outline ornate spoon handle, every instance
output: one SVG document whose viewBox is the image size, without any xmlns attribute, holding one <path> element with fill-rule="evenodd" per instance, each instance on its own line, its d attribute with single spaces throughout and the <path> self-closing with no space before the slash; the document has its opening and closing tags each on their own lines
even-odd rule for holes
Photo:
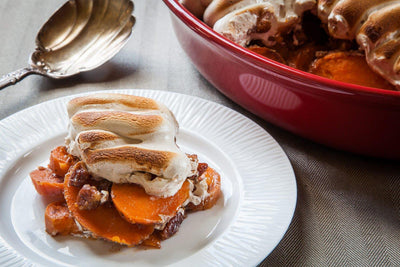
<svg viewBox="0 0 400 267">
<path fill-rule="evenodd" d="M 0 89 L 2 89 L 7 86 L 13 84 L 14 84 L 23 78 L 28 75 L 37 72 L 31 67 L 26 67 L 7 74 L 2 76 L 0 79 Z"/>
</svg>

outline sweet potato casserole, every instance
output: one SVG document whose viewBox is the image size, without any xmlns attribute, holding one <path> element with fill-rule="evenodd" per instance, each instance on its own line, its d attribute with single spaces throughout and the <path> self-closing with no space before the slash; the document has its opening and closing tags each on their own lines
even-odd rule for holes
<svg viewBox="0 0 400 267">
<path fill-rule="evenodd" d="M 190 11 L 217 32 L 236 43 L 264 56 L 293 67 L 325 77 L 341 81 L 365 86 L 396 90 L 400 87 L 400 2 L 391 0 L 238 0 L 181 0 L 182 4 Z"/>
<path fill-rule="evenodd" d="M 173 114 L 162 104 L 152 99 L 129 95 L 113 94 L 96 94 L 72 99 L 67 106 L 69 121 L 69 130 L 65 146 L 56 147 L 51 153 L 48 167 L 41 167 L 31 172 L 30 176 L 38 193 L 54 200 L 47 207 L 45 213 L 46 231 L 51 235 L 75 235 L 94 238 L 99 238 L 129 246 L 142 245 L 160 247 L 160 241 L 169 238 L 177 232 L 188 211 L 196 211 L 212 208 L 220 196 L 220 175 L 205 163 L 199 163 L 197 156 L 183 153 L 175 143 L 178 124 Z"/>
</svg>

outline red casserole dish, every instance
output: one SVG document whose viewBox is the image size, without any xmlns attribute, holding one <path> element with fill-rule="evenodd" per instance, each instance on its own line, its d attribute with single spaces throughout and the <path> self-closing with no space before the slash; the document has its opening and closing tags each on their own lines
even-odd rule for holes
<svg viewBox="0 0 400 267">
<path fill-rule="evenodd" d="M 365 155 L 395 159 L 400 159 L 400 91 L 393 91 L 366 87 L 335 81 L 298 70 L 263 57 L 232 42 L 214 31 L 190 13 L 176 0 L 163 0 L 172 13 L 171 17 L 174 30 L 180 44 L 200 73 L 221 92 L 231 99 L 251 112 L 272 123 L 301 136 L 335 148 Z"/>
</svg>

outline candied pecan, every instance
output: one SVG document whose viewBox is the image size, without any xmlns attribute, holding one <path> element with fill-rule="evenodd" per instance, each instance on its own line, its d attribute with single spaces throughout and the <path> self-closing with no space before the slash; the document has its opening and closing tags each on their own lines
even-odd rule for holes
<svg viewBox="0 0 400 267">
<path fill-rule="evenodd" d="M 208 166 L 208 164 L 206 163 L 199 163 L 198 166 L 197 170 L 198 172 L 198 177 L 200 178 L 203 173 L 207 170 Z"/>
<path fill-rule="evenodd" d="M 111 201 L 109 200 L 111 200 L 109 196 L 110 196 L 110 193 L 109 192 L 105 190 L 101 190 L 100 193 L 101 194 L 100 205 L 106 204 L 104 203 L 110 204 Z"/>
<path fill-rule="evenodd" d="M 187 178 L 191 180 L 193 180 L 196 184 L 197 182 L 202 180 L 201 175 L 207 170 L 208 166 L 208 164 L 206 163 L 198 163 L 197 170 L 197 174 L 193 175 Z"/>
<path fill-rule="evenodd" d="M 81 161 L 77 163 L 69 170 L 71 177 L 70 175 L 69 185 L 71 186 L 80 187 L 88 183 L 88 181 L 91 177 L 89 173 L 86 168 L 85 164 Z"/>
<path fill-rule="evenodd" d="M 77 204 L 79 209 L 82 210 L 91 210 L 95 209 L 99 206 L 100 206 L 102 198 L 102 194 L 99 192 L 95 186 L 90 186 L 89 184 L 85 184 L 80 190 L 77 197 Z"/>
<path fill-rule="evenodd" d="M 91 184 L 95 186 L 100 191 L 104 190 L 105 191 L 111 191 L 112 182 L 109 181 L 105 179 L 99 179 L 101 180 L 95 179 L 97 180 L 92 179 Z"/>
<path fill-rule="evenodd" d="M 166 225 L 163 230 L 162 229 L 159 233 L 160 238 L 163 240 L 170 238 L 173 235 L 177 232 L 178 232 L 180 226 L 185 217 L 184 218 L 184 214 L 182 212 L 178 212 Z"/>
</svg>

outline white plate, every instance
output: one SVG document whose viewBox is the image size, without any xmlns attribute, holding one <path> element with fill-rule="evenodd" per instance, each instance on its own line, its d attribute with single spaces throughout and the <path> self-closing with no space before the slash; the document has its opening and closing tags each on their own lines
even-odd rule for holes
<svg viewBox="0 0 400 267">
<path fill-rule="evenodd" d="M 114 92 L 139 95 L 153 98 L 163 102 L 174 112 L 180 124 L 178 143 L 185 152 L 198 154 L 201 161 L 207 162 L 221 174 L 223 196 L 214 208 L 210 210 L 189 214 L 176 235 L 162 243 L 162 249 L 151 249 L 125 248 L 117 250 L 115 245 L 99 240 L 91 240 L 72 237 L 52 237 L 45 233 L 44 219 L 45 201 L 35 192 L 28 173 L 39 165 L 46 164 L 51 149 L 63 143 L 63 139 L 66 134 L 67 119 L 65 103 L 74 96 L 64 97 L 43 103 L 14 114 L 0 122 L 0 265 L 18 266 L 28 264 L 51 266 L 58 265 L 97 265 L 156 265 L 193 266 L 216 265 L 251 266 L 261 262 L 277 245 L 286 231 L 292 218 L 296 202 L 296 187 L 295 176 L 288 159 L 278 144 L 266 131 L 244 116 L 221 105 L 190 96 L 168 92 L 148 90 L 115 90 Z"/>
</svg>

